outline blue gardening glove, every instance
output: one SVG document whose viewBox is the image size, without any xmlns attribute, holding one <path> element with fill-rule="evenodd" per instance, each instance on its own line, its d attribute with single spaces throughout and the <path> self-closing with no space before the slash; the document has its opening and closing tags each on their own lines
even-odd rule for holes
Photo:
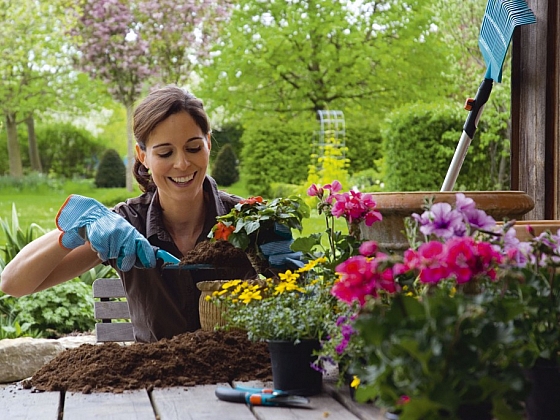
<svg viewBox="0 0 560 420">
<path fill-rule="evenodd" d="M 123 271 L 129 271 L 135 266 L 142 268 L 152 268 L 156 266 L 156 260 L 154 250 L 148 240 L 143 236 L 123 217 L 111 211 L 106 207 L 94 199 L 77 195 L 70 195 L 57 214 L 56 221 L 57 226 L 62 232 L 58 242 L 67 249 L 73 249 L 89 241 L 92 248 L 98 255 L 101 260 L 116 259 L 118 268 Z"/>
<path fill-rule="evenodd" d="M 303 254 L 300 252 L 294 252 L 289 248 L 293 242 L 293 239 L 290 228 L 284 225 L 275 222 L 274 229 L 274 238 L 277 239 L 260 245 L 260 250 L 267 259 L 271 267 L 281 269 L 295 269 L 303 267 L 304 263 L 301 260 Z"/>
</svg>

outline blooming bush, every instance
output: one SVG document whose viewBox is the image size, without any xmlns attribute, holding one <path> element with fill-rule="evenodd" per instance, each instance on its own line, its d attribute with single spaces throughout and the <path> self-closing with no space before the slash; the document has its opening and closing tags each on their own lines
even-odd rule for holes
<svg viewBox="0 0 560 420">
<path fill-rule="evenodd" d="M 226 283 L 208 299 L 220 305 L 224 310 L 223 316 L 228 328 L 239 328 L 247 331 L 250 340 L 264 340 L 268 339 L 283 340 L 320 339 L 324 337 L 327 327 L 336 321 L 332 309 L 337 301 L 330 292 L 334 277 L 324 265 L 325 258 L 320 258 L 309 262 L 303 267 L 293 272 L 289 270 L 283 273 L 279 273 L 278 278 L 250 281 L 234 280 Z"/>
<path fill-rule="evenodd" d="M 525 259 L 522 249 L 527 249 L 516 238 L 511 223 L 498 227 L 493 219 L 477 208 L 473 201 L 458 193 L 455 208 L 446 203 L 427 204 L 427 210 L 421 215 L 415 214 L 405 222 L 411 246 L 403 255 L 389 255 L 381 253 L 374 242 L 365 242 L 360 248 L 360 255 L 350 257 L 335 268 L 340 277 L 331 291 L 340 301 L 358 308 L 350 325 L 355 331 L 362 348 L 350 369 L 361 381 L 356 394 L 360 401 L 375 399 L 377 404 L 399 412 L 402 419 L 460 418 L 462 411 L 483 407 L 497 418 L 519 418 L 526 389 L 521 362 L 531 359 L 532 354 L 520 325 L 526 310 L 518 291 L 520 283 L 510 272 L 519 270 Z"/>
</svg>

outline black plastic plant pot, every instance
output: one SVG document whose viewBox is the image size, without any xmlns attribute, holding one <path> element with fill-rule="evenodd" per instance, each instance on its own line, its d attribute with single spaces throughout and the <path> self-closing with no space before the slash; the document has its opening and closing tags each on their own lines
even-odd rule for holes
<svg viewBox="0 0 560 420">
<path fill-rule="evenodd" d="M 279 390 L 286 391 L 295 395 L 309 396 L 321 393 L 322 389 L 322 373 L 314 369 L 311 365 L 315 360 L 317 356 L 313 356 L 313 351 L 319 349 L 320 345 L 318 340 L 302 340 L 296 344 L 292 341 L 283 341 L 269 340 L 268 345 L 270 353 L 274 388 Z"/>
</svg>

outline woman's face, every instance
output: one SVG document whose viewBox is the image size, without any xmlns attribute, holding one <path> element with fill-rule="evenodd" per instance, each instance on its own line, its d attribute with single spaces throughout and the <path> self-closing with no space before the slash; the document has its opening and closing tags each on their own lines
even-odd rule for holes
<svg viewBox="0 0 560 420">
<path fill-rule="evenodd" d="M 209 135 L 205 135 L 188 112 L 183 111 L 172 115 L 157 125 L 148 138 L 145 152 L 136 144 L 136 149 L 139 159 L 147 169 L 151 170 L 152 178 L 157 187 L 162 204 L 168 200 L 179 201 L 184 200 L 186 196 L 193 197 L 202 193 L 202 186 L 207 170 L 211 145 Z"/>
</svg>

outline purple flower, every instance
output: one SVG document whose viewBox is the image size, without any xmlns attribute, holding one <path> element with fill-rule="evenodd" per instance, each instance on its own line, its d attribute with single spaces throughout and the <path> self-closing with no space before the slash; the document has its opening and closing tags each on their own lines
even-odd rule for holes
<svg viewBox="0 0 560 420">
<path fill-rule="evenodd" d="M 420 218 L 416 217 L 414 218 L 420 222 L 420 231 L 427 236 L 434 235 L 437 237 L 445 239 L 450 238 L 453 236 L 461 236 L 460 234 L 465 232 L 465 228 L 463 222 L 463 218 L 461 213 L 452 209 L 451 205 L 447 203 L 434 203 L 429 211 L 424 212 Z"/>
<path fill-rule="evenodd" d="M 494 218 L 488 215 L 482 210 L 474 209 L 463 212 L 463 215 L 467 223 L 472 227 L 478 229 L 487 230 L 491 230 L 496 224 Z"/>
<path fill-rule="evenodd" d="M 475 209 L 476 205 L 473 199 L 471 198 L 466 197 L 463 193 L 457 193 L 456 196 L 456 207 L 455 205 L 456 210 L 462 213 L 469 212 Z"/>
</svg>

